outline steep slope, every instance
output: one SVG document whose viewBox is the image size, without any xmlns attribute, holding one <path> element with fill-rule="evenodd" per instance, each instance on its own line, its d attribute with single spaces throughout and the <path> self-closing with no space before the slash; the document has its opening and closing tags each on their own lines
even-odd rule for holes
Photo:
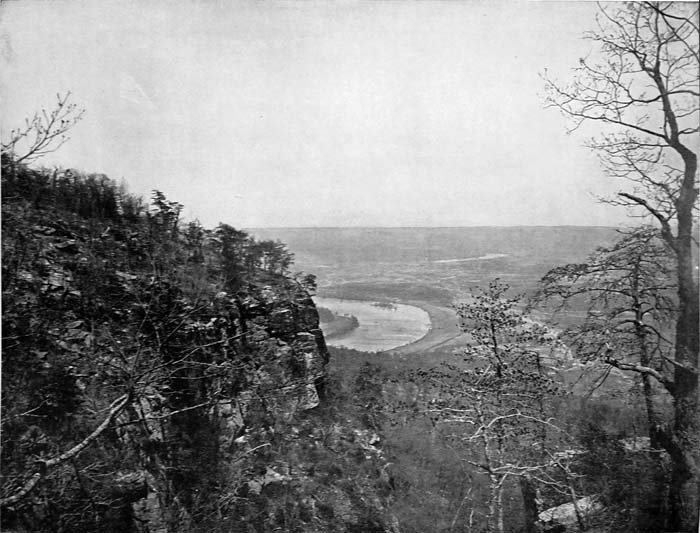
<svg viewBox="0 0 700 533">
<path fill-rule="evenodd" d="M 382 501 L 373 484 L 383 458 L 368 430 L 350 416 L 341 421 L 313 413 L 323 392 L 328 355 L 312 298 L 314 277 L 289 274 L 292 256 L 281 243 L 256 240 L 224 223 L 214 230 L 179 222 L 180 205 L 155 192 L 149 210 L 103 175 L 83 175 L 74 171 L 32 170 L 3 157 L 2 283 L 3 293 L 2 484 L 0 495 L 3 527 L 35 531 L 266 531 L 278 528 L 303 531 L 383 530 Z M 341 486 L 316 461 L 329 453 L 366 454 L 364 482 Z"/>
</svg>

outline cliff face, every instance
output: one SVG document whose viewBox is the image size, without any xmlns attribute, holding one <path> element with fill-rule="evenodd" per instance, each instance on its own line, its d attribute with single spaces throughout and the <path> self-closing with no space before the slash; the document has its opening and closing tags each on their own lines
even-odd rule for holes
<svg viewBox="0 0 700 533">
<path fill-rule="evenodd" d="M 9 167 L 3 159 L 3 342 L 2 527 L 62 531 L 232 531 L 302 530 L 339 531 L 359 526 L 371 514 L 380 525 L 383 505 L 373 484 L 383 459 L 369 430 L 316 414 L 324 391 L 328 355 L 311 294 L 315 288 L 312 276 L 290 275 L 291 255 L 281 243 L 259 242 L 227 225 L 209 231 L 194 223 L 179 223 L 180 206 L 156 192 L 149 210 L 103 177 Z M 361 454 L 368 469 L 353 486 L 341 487 L 329 472 L 329 456 L 338 453 L 347 464 L 347 454 Z M 377 505 L 366 503 L 372 493 Z"/>
<path fill-rule="evenodd" d="M 198 530 L 206 524 L 208 530 L 226 530 L 222 523 L 233 519 L 234 523 L 255 522 L 248 516 L 252 509 L 265 509 L 269 503 L 265 493 L 273 484 L 290 481 L 291 476 L 278 473 L 271 464 L 285 462 L 278 451 L 280 440 L 303 412 L 318 407 L 325 376 L 324 370 L 328 357 L 313 303 L 304 289 L 285 283 L 292 293 L 281 294 L 279 287 L 263 286 L 254 294 L 238 302 L 220 292 L 216 298 L 217 315 L 210 316 L 204 327 L 223 328 L 222 334 L 227 336 L 226 326 L 232 326 L 233 331 L 246 330 L 245 339 L 238 348 L 250 361 L 241 368 L 232 367 L 229 361 L 223 361 L 217 366 L 229 366 L 222 374 L 216 367 L 212 381 L 204 380 L 198 387 L 218 390 L 217 400 L 204 407 L 178 413 L 162 396 L 157 399 L 165 404 L 156 405 L 149 399 L 141 401 L 126 418 L 134 417 L 139 410 L 147 421 L 145 427 L 126 426 L 120 436 L 121 442 L 141 451 L 138 463 L 131 471 L 118 473 L 117 484 L 128 478 L 139 480 L 138 491 L 130 498 L 134 524 L 141 531 L 177 531 Z M 198 405 L 207 393 L 199 392 L 194 405 Z M 265 531 L 268 525 L 263 521 L 257 524 L 257 530 Z M 170 420 L 165 425 L 160 422 L 165 415 Z M 259 501 L 252 504 L 251 496 Z"/>
</svg>

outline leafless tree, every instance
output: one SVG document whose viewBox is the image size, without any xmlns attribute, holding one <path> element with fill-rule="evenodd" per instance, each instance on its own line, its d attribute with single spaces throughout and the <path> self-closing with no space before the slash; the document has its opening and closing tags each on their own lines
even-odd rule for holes
<svg viewBox="0 0 700 533">
<path fill-rule="evenodd" d="M 535 530 L 538 511 L 535 499 L 527 496 L 543 486 L 568 500 L 571 492 L 569 482 L 553 459 L 570 440 L 553 416 L 552 400 L 559 390 L 550 373 L 557 372 L 554 353 L 559 347 L 554 334 L 541 325 L 527 321 L 518 309 L 520 298 L 506 298 L 507 285 L 495 279 L 486 289 L 474 293 L 471 300 L 458 306 L 458 314 L 465 332 L 469 333 L 471 342 L 465 349 L 465 365 L 427 372 L 428 383 L 435 388 L 436 393 L 425 410 L 450 441 L 454 441 L 463 452 L 462 459 L 487 481 L 488 493 L 482 499 L 486 531 L 505 532 L 505 508 L 503 497 L 506 487 L 515 482 L 519 484 L 528 519 L 524 526 L 529 531 Z"/>
<path fill-rule="evenodd" d="M 544 276 L 534 301 L 559 302 L 562 308 L 585 308 L 585 316 L 582 323 L 568 329 L 566 333 L 567 341 L 576 351 L 578 358 L 585 361 L 600 360 L 622 370 L 637 373 L 641 378 L 652 444 L 657 447 L 670 440 L 670 433 L 657 413 L 655 398 L 658 394 L 658 385 L 672 395 L 674 391 L 673 376 L 675 360 L 671 356 L 673 343 L 667 332 L 676 313 L 675 286 L 672 275 L 674 263 L 656 227 L 641 227 L 625 231 L 620 239 L 610 247 L 601 247 L 584 262 L 554 268 Z"/>
<path fill-rule="evenodd" d="M 1 152 L 10 156 L 15 164 L 29 163 L 45 155 L 56 151 L 69 140 L 68 131 L 83 118 L 85 110 L 70 102 L 71 93 L 67 91 L 66 95 L 56 94 L 57 101 L 55 108 L 49 111 L 45 109 L 35 112 L 31 118 L 27 118 L 23 127 L 12 129 L 9 134 L 9 138 L 6 142 L 2 141 Z"/>
<path fill-rule="evenodd" d="M 677 451 L 674 455 L 672 507 L 674 527 L 684 531 L 696 526 L 698 517 L 699 443 L 698 436 L 698 360 L 699 344 L 698 286 L 693 257 L 697 244 L 694 240 L 694 219 L 698 193 L 697 178 L 698 128 L 700 117 L 700 87 L 699 21 L 697 4 L 644 2 L 612 7 L 600 6 L 597 29 L 585 35 L 596 47 L 590 57 L 580 59 L 573 83 L 565 84 L 544 75 L 547 89 L 547 104 L 561 111 L 572 120 L 572 131 L 586 124 L 598 125 L 603 132 L 588 143 L 597 152 L 607 173 L 628 183 L 629 187 L 610 202 L 633 209 L 633 213 L 644 213 L 658 222 L 663 237 L 675 255 L 678 299 L 673 377 L 675 407 L 673 435 Z"/>
</svg>

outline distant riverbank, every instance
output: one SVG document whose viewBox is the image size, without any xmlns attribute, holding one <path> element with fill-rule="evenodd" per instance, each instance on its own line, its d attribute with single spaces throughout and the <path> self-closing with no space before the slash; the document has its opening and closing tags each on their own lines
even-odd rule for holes
<svg viewBox="0 0 700 533">
<path fill-rule="evenodd" d="M 430 316 L 431 326 L 428 332 L 421 338 L 411 343 L 389 350 L 388 353 L 395 354 L 415 354 L 435 351 L 439 349 L 451 350 L 454 345 L 461 344 L 460 339 L 464 334 L 458 325 L 456 311 L 450 307 L 436 305 L 418 301 L 405 301 L 406 304 L 415 306 L 424 310 Z"/>
</svg>

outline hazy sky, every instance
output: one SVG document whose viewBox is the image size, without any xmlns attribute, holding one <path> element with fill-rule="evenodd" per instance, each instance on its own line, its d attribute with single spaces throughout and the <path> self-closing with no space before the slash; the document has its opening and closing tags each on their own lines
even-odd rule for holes
<svg viewBox="0 0 700 533">
<path fill-rule="evenodd" d="M 153 188 L 186 205 L 186 216 L 199 218 L 207 227 L 223 221 L 238 227 L 275 226 L 399 226 L 617 224 L 625 217 L 619 209 L 600 205 L 594 197 L 619 188 L 603 177 L 594 155 L 582 146 L 583 136 L 565 136 L 566 120 L 555 111 L 542 108 L 543 81 L 538 76 L 545 68 L 564 80 L 591 46 L 579 36 L 594 25 L 595 4 L 588 2 L 289 1 L 267 2 L 191 1 L 167 2 L 70 2 L 29 0 L 1 2 L 1 25 L 3 135 L 39 107 L 52 105 L 57 92 L 73 91 L 74 101 L 88 110 L 84 119 L 72 132 L 72 140 L 44 163 L 57 163 L 126 180 L 132 191 L 147 195 Z"/>
</svg>

